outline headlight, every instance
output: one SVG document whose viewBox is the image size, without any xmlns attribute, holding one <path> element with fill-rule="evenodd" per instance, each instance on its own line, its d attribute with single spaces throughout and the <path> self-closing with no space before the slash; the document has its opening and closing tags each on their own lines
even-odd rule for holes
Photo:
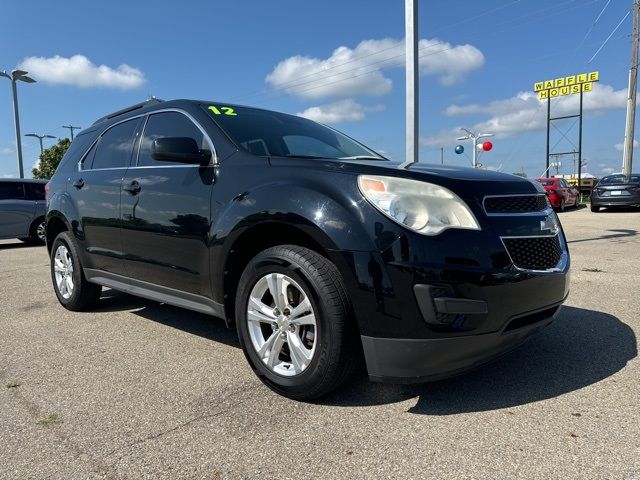
<svg viewBox="0 0 640 480">
<path fill-rule="evenodd" d="M 481 230 L 473 214 L 465 203 L 456 194 L 445 188 L 434 184 L 410 179 L 380 176 L 361 175 L 357 178 L 360 190 L 366 199 L 385 215 L 404 226 L 419 233 L 427 235 L 436 235 L 448 228 L 455 228 Z"/>
</svg>

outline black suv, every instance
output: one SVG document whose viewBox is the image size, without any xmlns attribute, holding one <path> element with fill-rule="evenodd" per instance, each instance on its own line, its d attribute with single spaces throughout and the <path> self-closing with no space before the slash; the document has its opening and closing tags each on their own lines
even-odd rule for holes
<svg viewBox="0 0 640 480">
<path fill-rule="evenodd" d="M 541 186 L 516 176 L 474 169 L 416 164 L 398 165 L 333 129 L 299 117 L 259 109 L 214 102 L 179 100 L 146 102 L 104 117 L 77 136 L 49 184 L 47 234 L 54 291 L 64 308 L 82 310 L 98 301 L 103 286 L 219 317 L 237 328 L 242 348 L 254 372 L 273 390 L 295 399 L 313 399 L 327 393 L 343 382 L 364 358 L 370 378 L 377 381 L 420 382 L 450 376 L 479 365 L 516 346 L 551 322 L 568 292 L 569 255 L 562 230 Z"/>
</svg>

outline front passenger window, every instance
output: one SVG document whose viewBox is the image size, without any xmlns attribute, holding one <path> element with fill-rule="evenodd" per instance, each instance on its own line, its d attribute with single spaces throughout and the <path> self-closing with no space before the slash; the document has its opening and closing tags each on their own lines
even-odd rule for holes
<svg viewBox="0 0 640 480">
<path fill-rule="evenodd" d="M 165 161 L 159 162 L 151 157 L 153 143 L 155 139 L 166 137 L 180 137 L 193 138 L 200 149 L 211 149 L 203 133 L 188 117 L 181 113 L 177 112 L 163 112 L 150 115 L 145 127 L 140 148 L 137 166 L 150 166 L 169 165 L 173 164 L 180 165 L 185 165 L 177 162 L 171 162 Z"/>
</svg>

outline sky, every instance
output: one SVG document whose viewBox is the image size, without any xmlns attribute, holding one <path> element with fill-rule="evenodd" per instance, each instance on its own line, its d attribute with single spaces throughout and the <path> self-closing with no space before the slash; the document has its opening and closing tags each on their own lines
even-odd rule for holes
<svg viewBox="0 0 640 480">
<path fill-rule="evenodd" d="M 113 1 L 99 3 L 69 0 L 54 2 L 24 0 L 4 3 L 0 20 L 0 70 L 27 69 L 37 84 L 18 84 L 22 133 L 50 134 L 60 138 L 70 135 L 61 125 L 88 126 L 103 115 L 154 96 L 164 99 L 191 98 L 255 106 L 304 116 L 335 127 L 394 160 L 404 161 L 404 2 L 400 0 L 324 0 L 320 1 L 258 0 L 161 2 L 157 1 Z M 493 150 L 479 155 L 482 166 L 510 173 L 524 171 L 530 177 L 540 176 L 545 167 L 546 137 L 546 104 L 532 92 L 535 81 L 598 70 L 601 79 L 584 98 L 583 153 L 584 171 L 599 176 L 621 169 L 630 49 L 631 15 L 626 18 L 592 62 L 588 62 L 631 8 L 632 0 L 419 0 L 420 75 L 420 162 L 441 163 L 441 147 L 445 164 L 470 166 L 470 144 L 463 154 L 454 154 L 461 126 L 480 133 L 494 133 Z M 10 82 L 0 77 L 0 177 L 18 176 Z M 552 151 L 571 151 L 578 142 L 578 128 L 574 118 L 555 122 L 551 132 Z M 552 116 L 577 114 L 577 94 L 552 100 Z M 29 174 L 39 155 L 38 140 L 23 137 L 25 171 Z M 573 173 L 574 158 L 565 157 L 558 173 Z"/>
</svg>

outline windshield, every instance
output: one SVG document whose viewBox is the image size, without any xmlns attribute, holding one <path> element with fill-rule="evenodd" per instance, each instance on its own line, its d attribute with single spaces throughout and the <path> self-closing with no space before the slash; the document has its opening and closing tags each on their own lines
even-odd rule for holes
<svg viewBox="0 0 640 480">
<path fill-rule="evenodd" d="M 313 158 L 325 158 L 351 160 L 366 159 L 387 160 L 370 149 L 341 133 L 333 129 L 304 118 L 265 110 L 219 104 L 204 105 L 212 117 L 237 145 L 250 153 L 261 156 L 281 156 Z"/>
<path fill-rule="evenodd" d="M 640 184 L 640 175 L 631 175 L 629 182 L 623 174 L 619 174 L 605 177 L 601 179 L 598 185 L 607 185 L 628 184 L 628 183 L 635 184 Z"/>
</svg>

